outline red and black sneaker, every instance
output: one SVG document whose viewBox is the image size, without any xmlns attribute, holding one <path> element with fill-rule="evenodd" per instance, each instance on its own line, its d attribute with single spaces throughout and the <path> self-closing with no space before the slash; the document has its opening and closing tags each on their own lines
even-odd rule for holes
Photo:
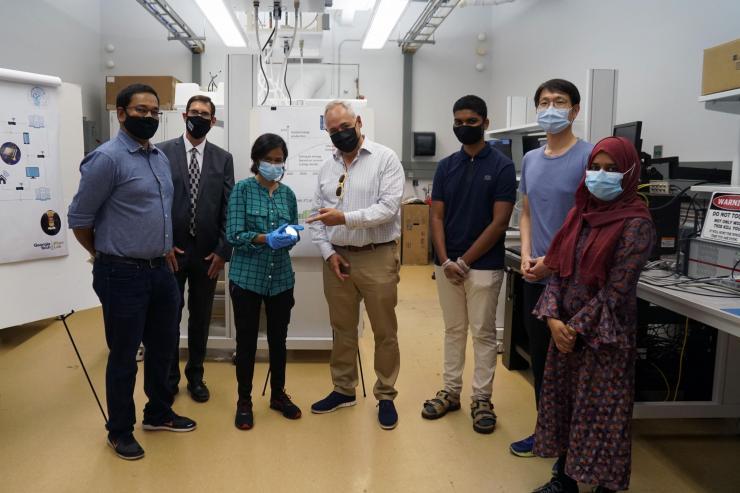
<svg viewBox="0 0 740 493">
<path fill-rule="evenodd" d="M 254 422 L 251 399 L 248 400 L 244 399 L 240 399 L 237 404 L 237 408 L 235 418 L 235 426 L 241 430 L 249 430 L 253 428 Z"/>
<path fill-rule="evenodd" d="M 270 401 L 270 408 L 281 412 L 285 418 L 294 420 L 299 419 L 302 415 L 301 411 L 291 400 L 290 396 L 283 391 L 272 393 Z"/>
</svg>

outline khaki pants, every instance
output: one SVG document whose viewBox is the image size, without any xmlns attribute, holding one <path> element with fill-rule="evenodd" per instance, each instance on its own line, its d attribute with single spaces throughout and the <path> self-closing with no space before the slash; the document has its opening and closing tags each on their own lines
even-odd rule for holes
<svg viewBox="0 0 740 493">
<path fill-rule="evenodd" d="M 400 265 L 398 245 L 383 245 L 374 250 L 351 252 L 335 246 L 337 252 L 350 263 L 350 278 L 341 282 L 325 263 L 323 275 L 325 296 L 329 307 L 330 319 L 334 337 L 330 365 L 335 391 L 347 395 L 355 395 L 355 389 L 359 383 L 357 367 L 358 331 L 360 312 L 360 302 L 364 299 L 375 341 L 374 366 L 377 378 L 374 388 L 374 395 L 379 400 L 396 398 L 397 392 L 394 386 L 400 369 L 400 356 L 397 337 L 397 321 L 395 312 Z"/>
<path fill-rule="evenodd" d="M 460 395 L 462 388 L 462 378 L 465 359 L 468 325 L 472 336 L 475 365 L 472 386 L 472 400 L 490 400 L 492 393 L 492 387 L 497 358 L 497 350 L 495 317 L 498 298 L 504 275 L 503 270 L 471 270 L 463 285 L 453 285 L 446 277 L 442 268 L 436 265 L 435 269 L 438 291 L 445 327 L 444 372 L 443 377 L 444 389 L 453 394 Z"/>
</svg>

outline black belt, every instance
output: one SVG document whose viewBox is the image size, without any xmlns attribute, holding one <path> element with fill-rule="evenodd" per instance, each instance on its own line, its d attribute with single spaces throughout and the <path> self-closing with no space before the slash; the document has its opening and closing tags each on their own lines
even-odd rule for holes
<svg viewBox="0 0 740 493">
<path fill-rule="evenodd" d="M 363 246 L 350 246 L 352 245 L 345 246 L 337 245 L 333 245 L 334 247 L 346 250 L 352 252 L 360 252 L 374 250 L 380 247 L 393 245 L 397 244 L 395 240 L 387 242 L 381 243 L 376 243 L 370 244 Z"/>
<path fill-rule="evenodd" d="M 141 267 L 156 268 L 161 267 L 165 265 L 165 257 L 158 257 L 150 259 L 141 259 L 107 254 L 100 252 L 96 252 L 96 259 L 103 261 L 103 262 L 118 263 L 141 266 Z"/>
</svg>

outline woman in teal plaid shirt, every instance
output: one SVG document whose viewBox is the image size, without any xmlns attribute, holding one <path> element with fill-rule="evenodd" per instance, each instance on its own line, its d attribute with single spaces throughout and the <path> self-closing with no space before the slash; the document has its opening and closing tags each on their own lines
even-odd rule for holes
<svg viewBox="0 0 740 493">
<path fill-rule="evenodd" d="M 271 376 L 271 390 L 270 407 L 281 412 L 288 419 L 299 419 L 302 413 L 285 392 L 286 342 L 291 310 L 294 305 L 293 291 L 295 279 L 288 251 L 300 240 L 297 231 L 304 228 L 297 226 L 297 202 L 293 191 L 281 182 L 288 153 L 286 143 L 280 136 L 268 133 L 262 135 L 254 142 L 251 153 L 253 177 L 238 182 L 230 195 L 227 217 L 226 238 L 234 248 L 229 270 L 230 289 L 237 333 L 236 370 L 238 385 L 238 399 L 235 424 L 238 429 L 248 430 L 254 426 L 251 395 L 260 316 L 261 303 L 265 302 Z"/>
</svg>

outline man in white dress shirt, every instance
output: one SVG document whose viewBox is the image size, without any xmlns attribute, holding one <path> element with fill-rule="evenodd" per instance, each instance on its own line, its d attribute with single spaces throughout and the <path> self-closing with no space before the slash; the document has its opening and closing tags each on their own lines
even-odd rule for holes
<svg viewBox="0 0 740 493">
<path fill-rule="evenodd" d="M 364 300 L 375 339 L 375 370 L 377 377 L 373 392 L 379 403 L 378 421 L 383 429 L 396 428 L 398 417 L 393 401 L 397 394 L 395 383 L 399 372 L 400 358 L 397 336 L 397 320 L 395 311 L 400 265 L 398 240 L 401 234 L 400 209 L 405 177 L 401 162 L 391 149 L 371 141 L 362 134 L 362 121 L 347 103 L 335 101 L 328 104 L 325 111 L 325 126 L 337 150 L 320 171 L 314 202 L 315 215 L 309 219 L 314 240 L 326 262 L 323 275 L 325 296 L 328 304 L 333 335 L 333 345 L 330 363 L 334 389 L 327 397 L 313 404 L 312 412 L 320 414 L 355 405 L 355 390 L 358 384 L 357 357 L 360 302 Z"/>
</svg>

